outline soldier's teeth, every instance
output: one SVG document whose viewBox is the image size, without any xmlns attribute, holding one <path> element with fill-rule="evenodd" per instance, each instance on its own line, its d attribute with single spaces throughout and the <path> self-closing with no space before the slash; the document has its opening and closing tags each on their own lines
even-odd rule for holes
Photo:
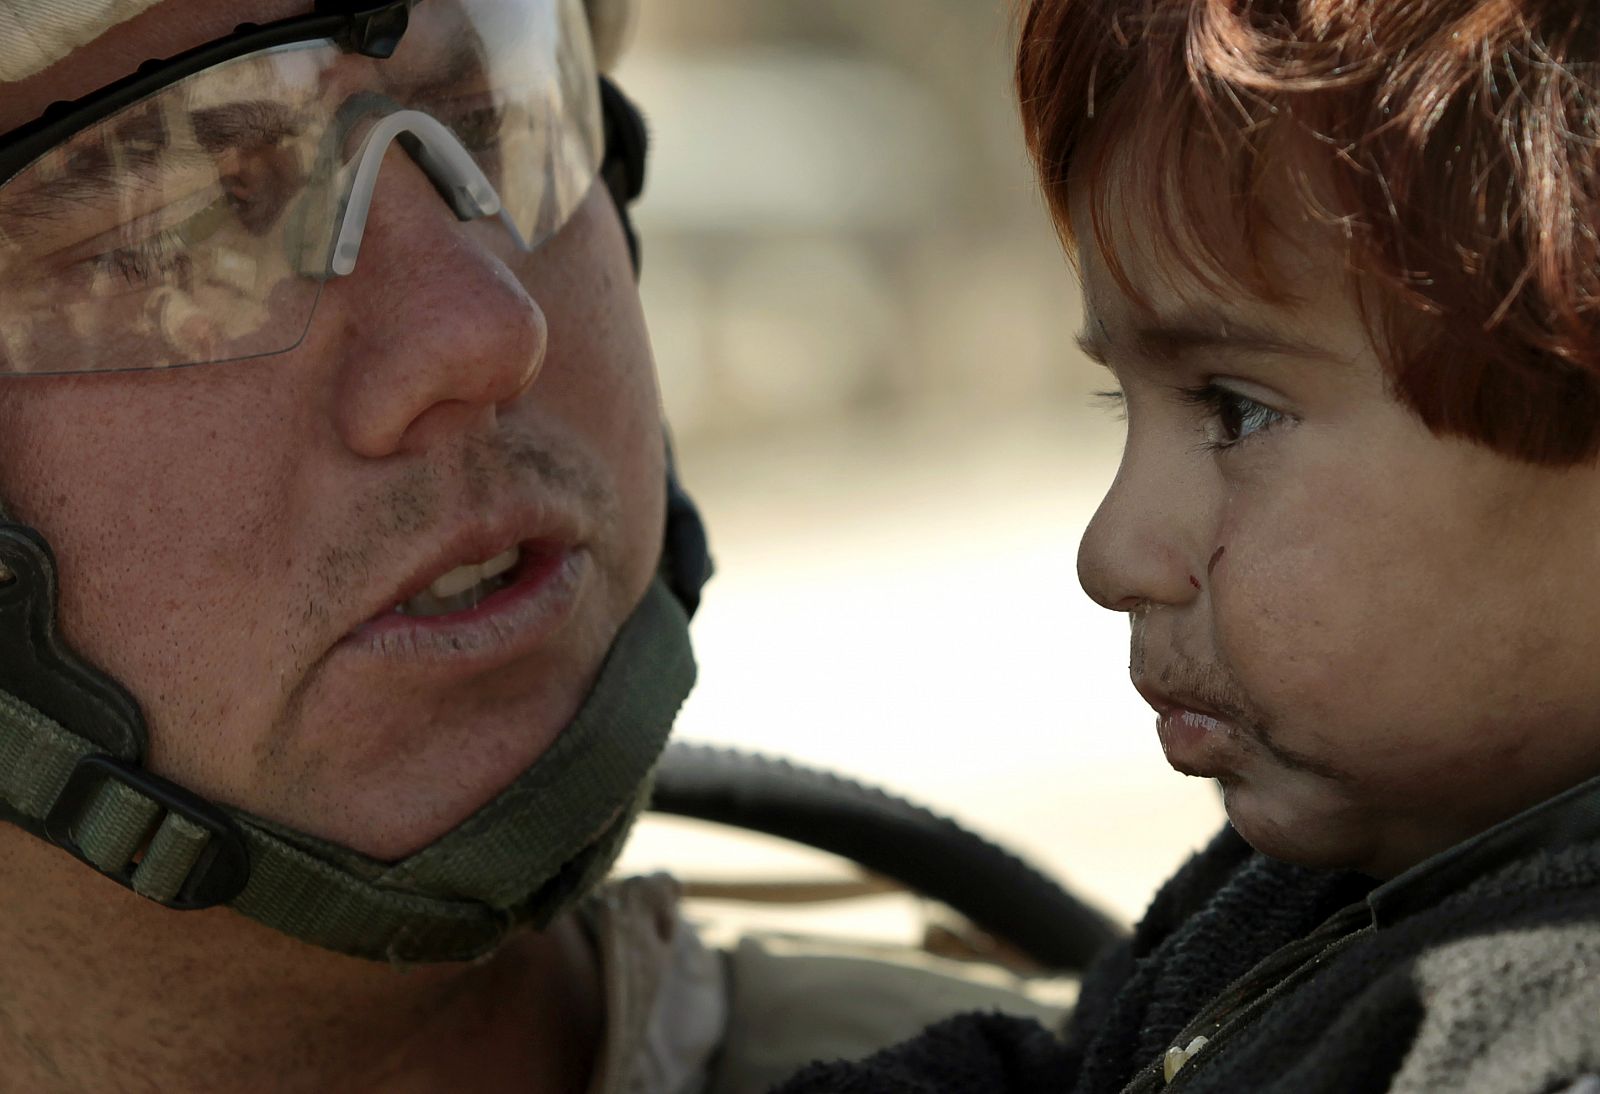
<svg viewBox="0 0 1600 1094">
<path fill-rule="evenodd" d="M 505 552 L 481 564 L 482 579 L 486 580 L 496 577 L 513 568 L 520 560 L 520 548 L 512 547 Z"/>
<path fill-rule="evenodd" d="M 441 600 L 451 598 L 473 587 L 482 580 L 481 567 L 477 564 L 469 564 L 449 571 L 431 583 L 427 591 L 432 596 Z"/>
<path fill-rule="evenodd" d="M 398 614 L 422 617 L 442 615 L 472 609 L 486 597 L 508 584 L 505 575 L 520 562 L 520 549 L 515 547 L 481 564 L 471 564 L 457 568 L 441 576 L 428 589 L 395 608 Z"/>
<path fill-rule="evenodd" d="M 409 600 L 395 609 L 400 614 L 417 617 L 438 616 L 475 607 L 479 599 L 478 590 L 474 588 L 451 597 L 444 598 L 436 597 L 431 592 L 425 592 Z"/>
<path fill-rule="evenodd" d="M 428 592 L 438 599 L 447 599 L 456 596 L 482 582 L 498 576 L 515 566 L 520 557 L 520 550 L 515 547 L 483 563 L 461 566 L 441 576 L 429 586 Z"/>
</svg>

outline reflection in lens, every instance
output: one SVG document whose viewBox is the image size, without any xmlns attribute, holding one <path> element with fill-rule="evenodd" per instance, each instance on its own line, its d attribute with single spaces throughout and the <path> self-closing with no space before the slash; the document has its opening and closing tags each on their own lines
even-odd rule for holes
<svg viewBox="0 0 1600 1094">
<path fill-rule="evenodd" d="M 0 186 L 0 371 L 26 373 L 165 368 L 274 355 L 300 344 L 309 329 L 349 200 L 353 149 L 345 147 L 343 109 L 359 99 L 379 102 L 367 122 L 403 109 L 421 111 L 448 127 L 500 195 L 503 218 L 485 216 L 462 227 L 521 275 L 530 250 L 561 229 L 586 196 L 599 168 L 603 140 L 596 79 L 582 0 L 514 4 L 498 0 L 431 0 L 415 10 L 412 28 L 391 60 L 360 57 L 324 39 L 268 49 L 192 75 L 79 132 Z M 415 143 L 408 151 L 424 170 L 440 170 Z"/>
<path fill-rule="evenodd" d="M 284 222 L 308 188 L 326 112 L 319 108 L 324 75 L 343 55 L 329 43 L 284 47 L 224 64 L 181 82 L 80 133 L 34 162 L 0 191 L 0 325 L 7 333 L 0 369 L 17 372 L 96 371 L 170 367 L 280 353 L 302 340 L 321 287 L 305 279 L 284 244 Z"/>
</svg>

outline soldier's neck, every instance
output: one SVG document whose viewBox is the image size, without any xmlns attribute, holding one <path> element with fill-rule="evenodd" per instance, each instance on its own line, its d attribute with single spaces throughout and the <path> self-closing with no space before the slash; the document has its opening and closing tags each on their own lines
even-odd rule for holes
<svg viewBox="0 0 1600 1094">
<path fill-rule="evenodd" d="M 36 1091 L 150 1089 L 175 1092 L 329 1090 L 430 1094 L 434 1091 L 543 1091 L 583 1094 L 598 1051 L 604 1022 L 600 975 L 592 949 L 575 923 L 519 937 L 485 963 L 397 969 L 322 952 L 276 934 L 225 909 L 170 913 L 118 888 L 51 848 L 9 828 L 0 835 L 0 890 L 7 894 L 5 915 L 0 917 L 0 1086 Z"/>
</svg>

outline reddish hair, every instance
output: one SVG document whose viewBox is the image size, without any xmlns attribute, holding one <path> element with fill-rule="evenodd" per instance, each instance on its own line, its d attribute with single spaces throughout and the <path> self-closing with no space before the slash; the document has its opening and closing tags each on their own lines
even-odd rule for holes
<svg viewBox="0 0 1600 1094">
<path fill-rule="evenodd" d="M 1108 178 L 1113 159 L 1132 168 L 1117 179 L 1116 202 L 1151 225 L 1164 253 L 1204 279 L 1275 298 L 1262 244 L 1278 212 L 1304 213 L 1338 227 L 1349 239 L 1348 257 L 1392 391 L 1436 433 L 1464 436 L 1519 459 L 1557 465 L 1593 459 L 1600 448 L 1600 18 L 1582 19 L 1589 0 L 1026 0 L 1015 71 L 1025 135 L 1058 228 L 1069 243 L 1079 234 L 1069 215 L 1068 190 L 1086 187 L 1094 239 L 1106 251 Z M 1222 203 L 1183 184 L 1196 170 L 1218 176 L 1227 182 Z"/>
</svg>

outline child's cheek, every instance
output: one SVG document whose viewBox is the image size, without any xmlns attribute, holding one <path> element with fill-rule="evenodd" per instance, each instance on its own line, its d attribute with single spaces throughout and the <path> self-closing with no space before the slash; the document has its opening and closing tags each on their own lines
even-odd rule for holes
<svg viewBox="0 0 1600 1094">
<path fill-rule="evenodd" d="M 1249 509 L 1235 503 L 1207 557 L 1215 560 L 1207 582 L 1217 651 L 1258 705 L 1279 717 L 1322 714 L 1374 667 L 1367 650 L 1353 648 L 1348 636 L 1369 629 L 1372 611 L 1360 582 L 1346 570 L 1361 546 L 1340 540 L 1350 526 L 1319 506 L 1304 506 L 1301 491 Z"/>
</svg>

